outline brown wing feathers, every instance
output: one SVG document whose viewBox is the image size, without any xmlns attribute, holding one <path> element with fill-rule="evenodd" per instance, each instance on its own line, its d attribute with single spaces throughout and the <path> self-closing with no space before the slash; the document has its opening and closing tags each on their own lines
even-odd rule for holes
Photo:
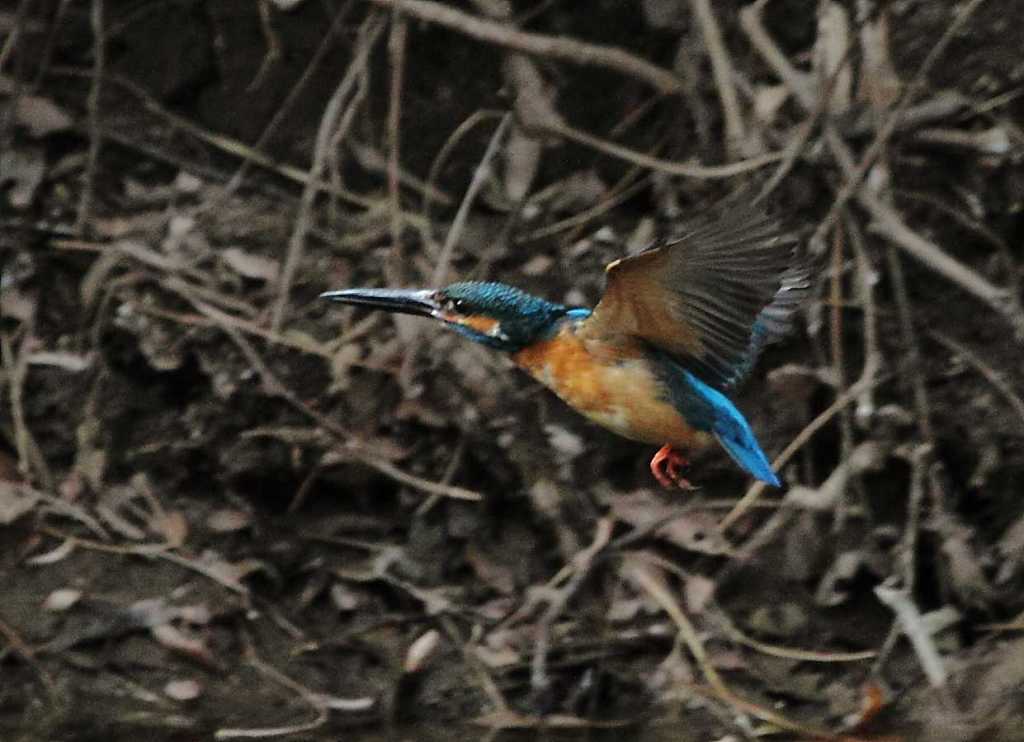
<svg viewBox="0 0 1024 742">
<path fill-rule="evenodd" d="M 788 328 L 789 319 L 808 289 L 807 272 L 794 266 L 795 240 L 783 232 L 779 224 L 751 206 L 733 203 L 682 227 L 671 239 L 643 253 L 610 264 L 605 293 L 588 323 L 587 331 L 605 335 L 626 335 L 639 338 L 696 368 L 708 382 L 723 387 L 737 383 L 763 345 Z"/>
</svg>

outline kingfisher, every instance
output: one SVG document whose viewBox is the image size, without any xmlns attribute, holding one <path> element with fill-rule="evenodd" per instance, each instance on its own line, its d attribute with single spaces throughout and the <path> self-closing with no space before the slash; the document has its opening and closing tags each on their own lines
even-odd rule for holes
<svg viewBox="0 0 1024 742">
<path fill-rule="evenodd" d="M 477 343 L 508 354 L 512 361 L 589 419 L 629 439 L 661 447 L 650 461 L 650 471 L 663 487 L 694 489 L 685 476 L 688 453 L 718 443 L 741 469 L 770 486 L 781 484 L 749 424 L 728 396 L 747 377 L 763 348 L 789 331 L 793 317 L 810 289 L 810 273 L 796 257 L 797 240 L 759 208 L 731 199 L 685 223 L 640 252 L 607 264 L 605 292 L 593 309 L 549 301 L 500 282 L 462 281 L 437 289 L 354 288 L 324 292 L 321 298 L 361 307 L 433 318 Z"/>
</svg>

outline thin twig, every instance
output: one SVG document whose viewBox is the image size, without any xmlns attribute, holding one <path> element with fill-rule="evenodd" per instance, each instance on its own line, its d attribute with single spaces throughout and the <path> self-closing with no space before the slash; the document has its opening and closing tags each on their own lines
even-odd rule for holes
<svg viewBox="0 0 1024 742">
<path fill-rule="evenodd" d="M 755 199 L 755 203 L 761 202 L 772 192 L 792 169 L 796 162 L 807 146 L 818 124 L 828 110 L 832 92 L 839 82 L 840 76 L 852 61 L 853 45 L 848 45 L 841 63 L 837 65 L 820 89 L 819 93 L 812 101 L 813 105 L 809 108 L 810 114 L 797 128 L 786 145 L 783 159 L 770 178 L 762 187 Z M 760 18 L 755 14 L 753 26 L 772 48 L 777 49 L 760 26 Z M 755 6 L 749 6 L 740 13 L 745 13 Z M 798 97 L 796 90 L 790 87 L 791 93 Z M 791 80 L 790 85 L 799 84 Z"/>
<path fill-rule="evenodd" d="M 458 628 L 451 616 L 444 614 L 439 614 L 438 619 L 453 645 L 458 646 L 464 662 L 478 678 L 481 688 L 490 701 L 496 711 L 507 711 L 509 707 L 507 702 L 498 685 L 489 672 L 487 667 L 474 650 L 475 646 L 474 642 L 464 640 L 459 632 Z"/>
<path fill-rule="evenodd" d="M 765 655 L 804 662 L 827 663 L 842 663 L 866 661 L 877 656 L 877 652 L 873 650 L 867 650 L 856 652 L 833 652 L 809 650 L 798 648 L 777 646 L 758 641 L 744 634 L 720 607 L 713 611 L 706 611 L 714 622 L 718 624 L 729 639 L 752 649 Z"/>
<path fill-rule="evenodd" d="M 18 456 L 18 468 L 21 474 L 29 478 L 34 475 L 45 491 L 52 492 L 56 491 L 56 483 L 45 457 L 29 427 L 24 405 L 26 384 L 29 367 L 28 361 L 33 335 L 33 323 L 31 319 L 22 329 L 22 336 L 15 351 L 13 338 L 5 332 L 0 337 L 0 353 L 2 353 L 2 366 L 7 377 L 8 391 L 11 418 L 14 429 L 15 445 Z"/>
<path fill-rule="evenodd" d="M 954 353 L 980 373 L 1007 401 L 1024 423 L 1024 401 L 1007 380 L 1005 374 L 996 370 L 984 361 L 968 347 L 951 337 L 937 330 L 928 330 L 928 336 Z"/>
<path fill-rule="evenodd" d="M 928 205 L 951 219 L 964 228 L 976 234 L 994 247 L 1001 254 L 1004 264 L 1004 272 L 1009 290 L 1013 296 L 1021 296 L 1021 273 L 1010 247 L 1004 239 L 983 223 L 970 217 L 968 209 L 963 206 L 958 208 L 928 194 L 905 190 L 893 189 L 893 199 L 907 199 Z"/>
<path fill-rule="evenodd" d="M 287 95 L 252 147 L 253 152 L 262 150 L 277 130 L 286 115 L 290 112 L 330 49 L 331 43 L 354 4 L 352 0 L 348 0 L 335 14 L 329 27 L 299 78 L 291 87 Z M 227 197 L 234 193 L 241 184 L 252 163 L 250 159 L 245 158 L 226 186 L 220 198 Z"/>
<path fill-rule="evenodd" d="M 773 469 L 778 471 L 823 427 L 848 404 L 857 399 L 864 389 L 880 382 L 878 378 L 864 376 L 838 396 L 834 402 L 810 422 L 800 432 L 772 462 Z M 755 504 L 767 487 L 763 482 L 755 482 L 718 525 L 718 531 L 726 531 Z"/>
<path fill-rule="evenodd" d="M 306 171 L 294 166 L 278 162 L 238 140 L 203 128 L 183 117 L 167 110 L 141 86 L 129 79 L 109 71 L 105 76 L 105 82 L 114 83 L 139 98 L 147 110 L 158 116 L 172 126 L 229 155 L 247 160 L 288 180 L 305 186 L 312 183 L 315 188 L 337 197 L 352 205 L 371 210 L 379 205 L 374 199 L 337 188 L 321 179 L 314 178 Z M 174 157 L 144 143 L 133 141 L 128 135 L 103 127 L 104 137 L 108 139 L 116 139 L 125 146 L 144 151 L 152 157 L 177 163 Z M 75 68 L 58 66 L 53 68 L 52 75 L 80 78 L 92 75 Z M 210 168 L 191 163 L 186 166 L 206 176 L 216 177 L 220 180 L 226 180 Z"/>
<path fill-rule="evenodd" d="M 906 350 L 910 364 L 909 372 L 920 431 L 923 439 L 931 445 L 935 446 L 935 439 L 931 421 L 931 408 L 924 375 L 924 367 L 918 341 L 918 335 L 914 327 L 913 311 L 904 279 L 900 257 L 895 248 L 890 246 L 886 252 L 886 256 L 900 319 L 900 326 L 903 346 Z"/>
<path fill-rule="evenodd" d="M 816 107 L 817 96 L 814 90 L 811 76 L 794 68 L 784 54 L 766 32 L 761 21 L 761 14 L 768 0 L 759 0 L 741 9 L 739 16 L 740 25 L 761 56 L 790 90 L 804 109 L 810 111 Z"/>
<path fill-rule="evenodd" d="M 484 153 L 474 172 L 473 177 L 448 232 L 431 277 L 431 286 L 442 286 L 445 282 L 455 246 L 461 236 L 471 208 L 478 194 L 492 174 L 492 163 L 498 152 L 499 146 L 512 121 L 512 114 L 505 114 L 492 136 Z"/>
<path fill-rule="evenodd" d="M 388 137 L 387 179 L 389 199 L 391 204 L 390 221 L 392 244 L 392 261 L 401 264 L 403 223 L 400 196 L 400 184 L 399 180 L 400 162 L 402 93 L 405 67 L 405 56 L 407 44 L 408 25 L 404 15 L 398 8 L 393 8 L 391 16 L 391 28 L 387 46 L 390 69 L 389 104 L 387 117 Z"/>
<path fill-rule="evenodd" d="M 276 288 L 276 296 L 272 310 L 271 328 L 275 333 L 280 332 L 289 298 L 293 278 L 304 251 L 305 237 L 312 219 L 312 210 L 318 190 L 314 184 L 321 179 L 328 154 L 328 146 L 342 113 L 342 105 L 355 87 L 369 56 L 370 51 L 384 27 L 383 21 L 378 16 L 370 16 L 361 27 L 360 35 L 351 64 L 326 105 L 317 134 L 312 163 L 309 173 L 309 180 L 303 192 L 298 213 Z"/>
<path fill-rule="evenodd" d="M 738 696 L 724 681 L 712 663 L 694 626 L 664 581 L 639 559 L 635 559 L 635 563 L 628 566 L 627 576 L 656 602 L 675 623 L 679 637 L 689 650 L 708 683 L 720 699 L 737 709 L 784 729 L 801 733 L 814 738 L 829 738 L 834 737 L 826 730 L 809 727 L 793 721 L 769 709 L 760 706 Z"/>
<path fill-rule="evenodd" d="M 847 174 L 845 182 L 834 200 L 829 212 L 821 223 L 811 239 L 812 244 L 822 242 L 828 230 L 832 228 L 842 209 L 854 195 L 861 191 L 861 185 L 868 172 L 882 153 L 889 140 L 898 127 L 904 114 L 926 81 L 927 74 L 942 55 L 957 33 L 985 0 L 970 0 L 944 32 L 919 67 L 911 81 L 904 89 L 899 101 L 880 125 L 872 142 L 862 155 L 853 172 Z"/>
<path fill-rule="evenodd" d="M 508 25 L 484 19 L 429 0 L 369 0 L 375 4 L 391 8 L 398 8 L 416 18 L 456 30 L 475 39 L 532 55 L 547 57 L 586 66 L 599 66 L 616 70 L 626 75 L 645 81 L 663 93 L 674 93 L 681 90 L 681 81 L 670 72 L 643 59 L 617 48 L 582 42 L 578 40 L 520 31 Z"/>
<path fill-rule="evenodd" d="M 271 5 L 270 0 L 258 0 L 257 5 L 262 34 L 266 45 L 266 50 L 260 65 L 252 80 L 246 87 L 246 92 L 253 95 L 262 85 L 272 67 L 280 60 L 282 55 L 280 39 L 274 29 L 271 18 Z"/>
<path fill-rule="evenodd" d="M 941 688 L 945 686 L 947 674 L 941 658 L 923 621 L 919 610 L 913 602 L 907 589 L 898 589 L 888 585 L 882 584 L 875 587 L 874 591 L 879 600 L 893 610 L 913 648 L 929 682 L 934 688 Z"/>
<path fill-rule="evenodd" d="M 908 227 L 896 211 L 877 196 L 862 189 L 857 199 L 870 213 L 874 220 L 871 229 L 889 239 L 903 250 L 970 293 L 988 304 L 1011 323 L 1018 335 L 1024 334 L 1024 313 L 1017 298 L 1006 288 L 993 285 L 978 273 L 948 255 L 936 245 Z"/>
<path fill-rule="evenodd" d="M 507 114 L 501 110 L 477 110 L 459 124 L 446 140 L 431 163 L 425 185 L 428 191 L 434 189 L 443 168 L 447 163 L 448 157 L 458 143 L 475 127 L 490 120 L 500 120 Z M 431 200 L 424 197 L 422 201 L 421 213 L 426 226 L 426 233 L 432 239 L 434 232 L 431 211 Z"/>
<path fill-rule="evenodd" d="M 832 370 L 836 380 L 836 389 L 840 394 L 846 389 L 846 379 L 843 348 L 844 335 L 842 318 L 843 294 L 842 288 L 844 231 L 838 228 L 833 231 L 833 240 L 830 285 L 830 345 Z M 848 408 L 844 407 L 840 412 L 841 460 L 848 461 L 853 448 L 853 433 L 851 417 Z M 845 526 L 848 509 L 847 490 L 843 486 L 843 494 L 836 499 L 834 520 L 832 525 L 834 533 L 841 533 Z"/>
<path fill-rule="evenodd" d="M 746 129 L 735 86 L 733 69 L 728 50 L 722 38 L 721 31 L 712 9 L 710 0 L 690 0 L 691 10 L 698 22 L 711 63 L 712 71 L 722 108 L 726 141 L 726 152 L 732 153 L 743 152 L 746 141 Z"/>
<path fill-rule="evenodd" d="M 13 76 L 13 89 L 5 107 L 0 112 L 0 154 L 3 154 L 12 143 L 14 127 L 17 120 L 17 113 L 24 90 L 23 75 L 28 54 L 20 52 L 15 59 L 15 68 Z M 33 0 L 20 0 L 15 15 L 12 29 L 0 49 L 0 74 L 2 74 L 7 63 L 20 41 L 28 23 L 28 12 Z"/>
<path fill-rule="evenodd" d="M 881 372 L 883 365 L 878 333 L 878 312 L 874 296 L 877 274 L 869 259 L 861 230 L 853 216 L 848 212 L 844 215 L 844 220 L 856 260 L 856 274 L 857 296 L 863 311 L 864 358 L 862 376 L 872 379 Z M 867 427 L 875 414 L 874 387 L 866 387 L 858 399 L 855 418 L 863 427 Z"/>
<path fill-rule="evenodd" d="M 322 726 L 327 722 L 330 709 L 354 712 L 370 710 L 375 702 L 372 697 L 358 698 L 336 698 L 317 692 L 294 680 L 258 657 L 252 647 L 247 647 L 247 663 L 266 678 L 290 690 L 316 711 L 316 716 L 308 721 L 298 724 L 266 728 L 222 728 L 215 731 L 214 739 L 261 739 L 285 736 L 311 731 Z"/>
<path fill-rule="evenodd" d="M 987 304 L 1009 321 L 1018 335 L 1024 336 L 1024 314 L 1019 301 L 1008 289 L 994 285 L 978 273 L 950 256 L 934 243 L 926 239 L 906 225 L 899 213 L 876 194 L 862 187 L 856 194 L 857 200 L 870 214 L 874 220 L 870 228 L 880 234 L 930 268 Z M 852 154 L 833 126 L 827 125 L 826 130 L 826 140 L 836 160 L 849 178 L 855 178 L 856 169 L 853 165 Z"/>
<path fill-rule="evenodd" d="M 919 532 L 929 468 L 932 461 L 933 448 L 928 444 L 920 444 L 910 454 L 910 462 L 912 469 L 906 521 L 900 551 L 899 565 L 901 581 L 907 594 L 913 594 L 916 582 L 916 563 Z M 878 652 L 877 660 L 873 663 L 871 674 L 877 678 L 880 674 L 902 632 L 901 623 L 897 617 L 892 625 Z"/>
<path fill-rule="evenodd" d="M 162 559 L 203 576 L 248 600 L 250 596 L 248 588 L 240 582 L 226 575 L 221 571 L 196 559 L 183 556 L 172 551 L 174 547 L 167 543 L 134 543 L 126 545 L 110 544 L 82 538 L 48 526 L 38 527 L 41 532 L 69 543 L 77 548 L 104 553 Z"/>
<path fill-rule="evenodd" d="M 406 472 L 386 461 L 380 459 L 362 447 L 349 431 L 336 422 L 314 410 L 278 379 L 244 336 L 234 328 L 230 316 L 204 302 L 195 295 L 190 286 L 179 279 L 167 280 L 167 287 L 177 292 L 198 310 L 218 324 L 248 360 L 270 392 L 277 394 L 299 411 L 314 421 L 342 443 L 341 453 L 370 467 L 392 479 L 422 492 L 469 501 L 479 501 L 484 498 L 480 493 L 464 488 L 431 481 Z"/>
<path fill-rule="evenodd" d="M 15 653 L 22 658 L 22 660 L 33 668 L 43 682 L 49 692 L 56 691 L 56 686 L 53 678 L 39 663 L 35 657 L 35 652 L 31 646 L 23 640 L 18 632 L 5 621 L 0 618 L 0 635 L 6 639 L 8 647 Z M 1 661 L 6 652 L 0 652 Z"/>
<path fill-rule="evenodd" d="M 58 6 L 50 22 L 45 44 L 39 60 L 36 74 L 31 86 L 32 90 L 38 90 L 42 83 L 49 68 L 56 40 L 61 35 L 61 31 L 66 31 L 65 18 L 67 11 L 71 4 L 72 0 L 59 0 Z M 0 63 L 0 69 L 4 66 Z"/>
<path fill-rule="evenodd" d="M 754 200 L 755 204 L 762 201 L 775 190 L 781 182 L 791 171 L 797 161 L 805 150 L 817 125 L 819 116 L 824 112 L 824 106 L 819 106 L 815 115 L 810 116 L 797 127 L 785 147 L 781 161 L 770 177 L 761 188 Z"/>
<path fill-rule="evenodd" d="M 606 517 L 598 521 L 594 538 L 591 544 L 574 555 L 571 563 L 572 575 L 562 587 L 548 592 L 547 606 L 537 623 L 537 634 L 531 670 L 531 687 L 535 693 L 541 692 L 547 688 L 549 683 L 547 675 L 546 666 L 549 649 L 551 627 L 556 619 L 563 613 L 569 601 L 589 574 L 595 558 L 608 543 L 611 537 L 614 521 Z"/>
<path fill-rule="evenodd" d="M 543 129 L 544 132 L 561 136 L 571 141 L 634 164 L 671 175 L 703 179 L 724 179 L 759 169 L 768 165 L 786 159 L 787 150 L 773 152 L 723 165 L 704 165 L 684 163 L 656 158 L 595 136 L 561 122 L 549 121 Z"/>
<path fill-rule="evenodd" d="M 93 53 L 94 51 L 93 72 L 87 103 L 89 132 L 89 145 L 83 186 L 78 206 L 75 230 L 81 235 L 87 229 L 92 209 L 96 175 L 102 142 L 102 133 L 100 127 L 100 108 L 102 85 L 104 74 L 106 45 L 104 29 L 104 0 L 92 0 L 90 16 L 90 22 L 94 40 Z"/>
<path fill-rule="evenodd" d="M 448 485 L 454 477 L 463 460 L 463 456 L 467 447 L 467 435 L 460 435 L 454 451 L 451 456 L 440 481 L 441 485 Z M 441 495 L 430 495 L 416 510 L 415 515 L 421 519 L 434 508 L 442 499 Z"/>
<path fill-rule="evenodd" d="M 639 177 L 643 170 L 635 165 L 611 188 L 600 202 L 582 211 L 516 236 L 513 242 L 517 244 L 524 244 L 555 235 L 569 228 L 574 228 L 573 232 L 564 238 L 563 244 L 570 244 L 576 240 L 583 229 L 589 223 L 630 199 L 645 189 L 650 187 L 651 176 Z"/>
</svg>

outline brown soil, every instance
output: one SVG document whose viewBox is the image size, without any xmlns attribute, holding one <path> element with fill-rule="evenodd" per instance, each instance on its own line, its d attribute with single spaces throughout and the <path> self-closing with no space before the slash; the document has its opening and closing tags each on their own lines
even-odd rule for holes
<svg viewBox="0 0 1024 742">
<path fill-rule="evenodd" d="M 828 115 L 792 95 L 758 119 L 780 80 L 740 27 L 740 2 L 713 2 L 748 136 L 730 151 L 706 36 L 683 0 L 572 4 L 460 3 L 454 28 L 436 23 L 430 2 L 393 15 L 388 3 L 303 3 L 288 12 L 250 2 L 70 3 L 42 0 L 0 12 L 0 248 L 3 256 L 0 451 L 0 731 L 9 740 L 188 740 L 261 734 L 307 739 L 484 737 L 489 728 L 519 726 L 565 737 L 663 739 L 750 738 L 767 723 L 798 739 L 1024 740 L 1024 352 L 1020 283 L 1024 224 L 1024 67 L 1019 58 L 1024 3 L 884 2 L 850 31 L 850 102 Z M 667 163 L 724 164 L 783 150 L 812 116 L 818 120 L 768 203 L 803 240 L 816 271 L 816 294 L 791 341 L 770 348 L 737 400 L 770 455 L 778 455 L 878 360 L 874 381 L 801 443 L 781 470 L 788 485 L 733 513 L 750 484 L 719 451 L 697 457 L 687 475 L 701 487 L 692 495 L 655 490 L 647 466 L 651 451 L 588 424 L 493 353 L 419 320 L 367 315 L 316 300 L 327 288 L 429 285 L 440 261 L 449 280 L 488 277 L 567 303 L 592 305 L 601 295 L 604 264 L 728 193 L 765 184 L 778 162 L 726 179 L 671 176 L 582 142 L 578 130 Z M 809 1 L 771 0 L 763 26 L 793 66 L 810 73 L 827 38 Z M 901 240 L 864 198 L 852 198 L 819 243 L 811 239 L 849 180 L 836 146 L 860 158 L 885 139 L 864 191 L 898 215 L 912 237 Z M 677 75 L 682 89 L 662 92 L 644 73 L 585 60 L 575 41 L 615 48 Z M 448 259 L 442 246 L 481 161 L 492 155 L 492 174 L 475 197 Z M 470 15 L 514 46 L 526 31 L 555 41 L 528 58 L 471 33 Z M 866 35 L 887 21 L 893 77 L 865 51 Z M 884 583 L 903 598 L 904 621 L 875 592 Z M 901 124 L 886 132 L 900 93 L 912 96 Z M 517 113 L 510 131 L 487 150 L 506 110 Z M 319 195 L 302 192 L 310 171 L 326 183 Z M 102 5 L 102 55 L 97 56 L 95 9 Z M 951 6 L 973 13 L 957 30 Z"/>
</svg>

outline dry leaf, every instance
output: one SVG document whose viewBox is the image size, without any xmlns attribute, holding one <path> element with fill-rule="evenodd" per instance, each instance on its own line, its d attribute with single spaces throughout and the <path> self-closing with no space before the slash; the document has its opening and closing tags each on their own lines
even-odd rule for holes
<svg viewBox="0 0 1024 742">
<path fill-rule="evenodd" d="M 849 64 L 844 64 L 851 43 L 848 12 L 838 3 L 833 1 L 823 3 L 819 8 L 818 23 L 818 36 L 814 51 L 814 58 L 819 84 L 823 86 L 836 74 L 829 101 L 829 112 L 836 115 L 846 112 L 850 106 L 852 83 L 852 72 Z"/>
<path fill-rule="evenodd" d="M 201 179 L 189 172 L 183 170 L 178 172 L 173 183 L 173 187 L 179 192 L 185 194 L 194 194 L 199 192 L 202 187 L 203 183 Z"/>
<path fill-rule="evenodd" d="M 788 86 L 782 85 L 759 85 L 755 86 L 754 109 L 755 116 L 762 124 L 769 125 L 773 124 L 782 106 L 788 99 L 790 92 Z"/>
<path fill-rule="evenodd" d="M 277 260 L 247 252 L 237 247 L 232 247 L 221 251 L 220 256 L 229 267 L 243 277 L 253 279 L 265 281 L 269 283 L 276 281 L 281 266 Z"/>
<path fill-rule="evenodd" d="M 728 541 L 717 529 L 717 518 L 712 514 L 707 512 L 694 511 L 672 517 L 664 525 L 658 528 L 656 534 L 686 550 L 713 555 L 729 554 L 733 549 Z"/>
<path fill-rule="evenodd" d="M 531 199 L 531 202 L 545 203 L 549 211 L 557 213 L 575 213 L 593 207 L 606 198 L 610 189 L 593 168 L 574 172 L 574 173 L 544 189 L 543 194 L 538 194 L 538 199 Z"/>
<path fill-rule="evenodd" d="M 610 497 L 611 512 L 616 519 L 641 530 L 661 523 L 653 533 L 685 549 L 701 553 L 717 555 L 730 553 L 732 547 L 717 529 L 717 521 L 714 515 L 708 512 L 689 510 L 681 506 L 667 505 L 646 490 L 626 495 Z"/>
<path fill-rule="evenodd" d="M 251 516 L 247 513 L 243 511 L 235 509 L 219 509 L 210 514 L 206 521 L 207 527 L 212 531 L 219 533 L 225 533 L 236 532 L 248 528 L 252 522 Z"/>
<path fill-rule="evenodd" d="M 846 551 L 840 553 L 821 580 L 815 594 L 815 601 L 818 605 L 826 607 L 833 607 L 843 603 L 851 597 L 846 586 L 852 583 L 854 579 L 864 564 L 864 557 L 860 551 Z"/>
<path fill-rule="evenodd" d="M 510 647 L 507 646 L 496 648 L 485 645 L 476 645 L 473 649 L 475 655 L 487 667 L 493 669 L 497 669 L 514 665 L 522 661 L 521 655 Z"/>
<path fill-rule="evenodd" d="M 67 610 L 76 604 L 82 598 L 82 592 L 78 590 L 68 588 L 53 590 L 44 600 L 42 604 L 42 609 L 53 612 L 61 612 Z"/>
<path fill-rule="evenodd" d="M 329 588 L 329 595 L 333 604 L 338 611 L 343 612 L 349 612 L 354 611 L 367 602 L 366 594 L 358 591 L 342 582 L 336 582 Z"/>
<path fill-rule="evenodd" d="M 467 545 L 465 551 L 466 560 L 478 578 L 498 592 L 507 595 L 515 591 L 515 572 L 509 565 L 500 563 L 489 553 L 485 552 L 477 543 L 471 541 Z"/>
<path fill-rule="evenodd" d="M 0 480 L 0 524 L 8 525 L 32 510 L 41 497 L 41 493 L 34 490 L 27 484 L 5 480 Z"/>
<path fill-rule="evenodd" d="M 806 611 L 800 606 L 793 602 L 784 602 L 777 604 L 763 605 L 756 608 L 752 611 L 746 622 L 749 629 L 763 636 L 790 639 L 806 631 L 809 623 Z"/>
<path fill-rule="evenodd" d="M 211 651 L 202 639 L 187 634 L 167 622 L 150 627 L 150 633 L 160 644 L 174 653 L 183 655 L 198 662 L 207 667 L 214 669 L 220 669 L 219 664 Z"/>
<path fill-rule="evenodd" d="M 565 458 L 572 460 L 577 458 L 584 453 L 586 447 L 580 436 L 561 426 L 552 424 L 544 425 L 544 429 L 551 447 Z"/>
<path fill-rule="evenodd" d="M 174 609 L 175 617 L 189 624 L 196 625 L 207 625 L 214 618 L 208 606 L 204 603 L 197 604 L 179 606 Z"/>
<path fill-rule="evenodd" d="M 971 533 L 969 529 L 960 526 L 947 529 L 941 546 L 948 572 L 949 583 L 964 605 L 976 608 L 986 608 L 992 603 L 993 593 L 978 556 L 971 542 Z"/>
<path fill-rule="evenodd" d="M 83 305 L 83 309 L 92 309 L 103 296 L 108 286 L 111 275 L 122 263 L 123 257 L 115 250 L 109 250 L 100 255 L 89 267 L 85 272 L 79 284 L 79 292 Z M 130 305 L 122 305 L 123 308 Z"/>
<path fill-rule="evenodd" d="M 22 94 L 19 98 L 16 113 L 16 119 L 18 124 L 28 129 L 30 135 L 34 138 L 40 138 L 50 134 L 70 129 L 73 124 L 72 118 L 60 107 L 48 99 L 38 96 Z"/>
<path fill-rule="evenodd" d="M 66 539 L 57 547 L 49 551 L 26 560 L 26 563 L 35 566 L 43 566 L 56 563 L 62 560 L 71 554 L 75 549 L 75 543 L 70 539 Z"/>
<path fill-rule="evenodd" d="M 1024 516 L 1022 516 L 1005 531 L 997 543 L 996 547 L 1001 557 L 1001 564 L 995 579 L 996 584 L 1006 584 L 1019 573 L 1024 562 Z"/>
<path fill-rule="evenodd" d="M 101 502 L 95 506 L 95 511 L 100 520 L 114 531 L 124 537 L 136 541 L 141 541 L 145 539 L 146 535 L 144 530 L 130 522 L 118 512 L 116 508 Z"/>
<path fill-rule="evenodd" d="M 676 643 L 672 650 L 658 666 L 646 678 L 647 687 L 658 693 L 659 699 L 663 701 L 674 700 L 687 700 L 693 697 L 691 687 L 695 679 L 693 667 L 681 650 L 680 643 Z"/>
<path fill-rule="evenodd" d="M 171 699 L 181 702 L 192 701 L 199 697 L 202 693 L 202 687 L 200 683 L 193 679 L 186 679 L 182 680 L 170 680 L 164 687 L 164 693 Z"/>
<path fill-rule="evenodd" d="M 5 285 L 0 293 L 0 316 L 9 319 L 25 322 L 31 320 L 35 313 L 37 304 L 35 297 L 22 292 L 16 285 Z"/>
<path fill-rule="evenodd" d="M 503 69 L 505 78 L 515 94 L 515 109 L 518 121 L 525 129 L 542 131 L 559 129 L 565 126 L 564 120 L 554 107 L 557 89 L 546 82 L 533 60 L 523 54 L 511 54 L 506 57 Z"/>
<path fill-rule="evenodd" d="M 512 203 L 517 203 L 524 199 L 529 192 L 539 168 L 543 145 L 539 139 L 527 133 L 519 126 L 513 126 L 504 151 L 505 166 L 504 171 L 504 185 L 506 198 Z"/>
<path fill-rule="evenodd" d="M 352 712 L 365 711 L 373 708 L 376 702 L 372 697 L 352 698 L 346 698 L 320 695 L 319 698 L 323 703 L 326 708 L 346 712 Z"/>
<path fill-rule="evenodd" d="M 63 351 L 39 351 L 29 355 L 27 361 L 29 365 L 55 367 L 73 373 L 77 373 L 87 370 L 92 365 L 95 355 L 91 354 L 84 355 Z"/>
<path fill-rule="evenodd" d="M 441 635 L 437 630 L 431 629 L 420 636 L 411 644 L 406 654 L 402 670 L 407 673 L 413 673 L 421 671 L 435 653 L 440 643 Z"/>
<path fill-rule="evenodd" d="M 21 210 L 27 208 L 32 202 L 36 191 L 43 181 L 45 173 L 46 162 L 44 152 L 38 147 L 22 147 L 18 149 L 5 149 L 0 155 L 0 191 L 7 184 L 11 184 L 7 190 L 9 203 L 13 208 Z"/>
<path fill-rule="evenodd" d="M 547 255 L 538 254 L 529 259 L 526 263 L 521 266 L 520 270 L 524 275 L 531 276 L 539 276 L 548 273 L 554 267 L 554 259 Z"/>
<path fill-rule="evenodd" d="M 701 613 L 714 595 L 716 585 L 714 581 L 702 575 L 691 575 L 686 578 L 684 585 L 684 600 L 688 612 L 695 615 Z"/>
<path fill-rule="evenodd" d="M 882 7 L 875 18 L 869 18 L 863 24 L 860 30 L 860 45 L 862 57 L 859 84 L 857 94 L 860 101 L 867 104 L 876 111 L 883 111 L 891 107 L 898 99 L 901 93 L 902 83 L 896 71 L 890 54 L 888 8 Z"/>
<path fill-rule="evenodd" d="M 182 511 L 170 511 L 164 514 L 153 517 L 149 524 L 150 530 L 161 535 L 168 546 L 175 548 L 182 546 L 186 540 L 189 530 L 188 523 Z"/>
</svg>

